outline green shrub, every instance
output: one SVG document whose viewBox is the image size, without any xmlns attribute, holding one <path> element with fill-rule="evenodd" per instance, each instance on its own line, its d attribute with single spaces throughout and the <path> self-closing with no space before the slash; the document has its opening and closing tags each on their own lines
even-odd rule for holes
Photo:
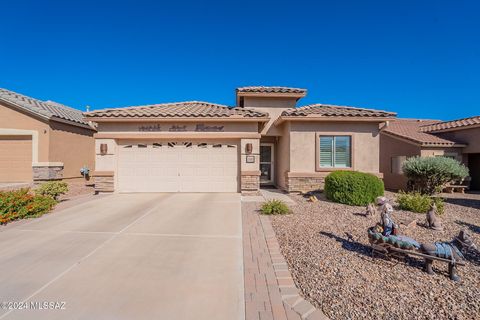
<svg viewBox="0 0 480 320">
<path fill-rule="evenodd" d="M 286 214 L 290 213 L 290 209 L 289 208 L 283 201 L 279 200 L 270 200 L 268 201 L 263 203 L 260 210 L 261 210 L 262 214 L 271 215 Z"/>
<path fill-rule="evenodd" d="M 336 202 L 351 205 L 362 206 L 374 202 L 375 198 L 384 194 L 384 188 L 383 181 L 374 175 L 366 173 L 351 171 L 336 171 L 329 174 L 325 179 L 325 185 L 324 189 L 327 199 Z"/>
<path fill-rule="evenodd" d="M 435 203 L 437 210 L 439 214 L 443 214 L 444 210 L 444 202 L 442 198 L 437 197 L 433 197 L 416 192 L 406 193 L 401 191 L 397 196 L 397 201 L 399 205 L 400 209 L 420 213 L 425 213 L 429 210 L 432 203 Z"/>
<path fill-rule="evenodd" d="M 0 192 L 0 224 L 5 224 L 11 221 L 29 217 L 37 217 L 46 213 L 52 209 L 57 202 L 52 198 L 48 196 L 36 195 L 31 194 L 29 189 L 21 189 L 13 191 Z"/>
<path fill-rule="evenodd" d="M 59 196 L 68 192 L 68 187 L 67 183 L 58 181 L 52 181 L 44 183 L 34 191 L 38 195 L 47 196 L 57 200 Z"/>
<path fill-rule="evenodd" d="M 438 191 L 448 182 L 456 180 L 462 180 L 467 177 L 469 173 L 468 168 L 456 160 L 451 158 L 443 157 L 413 157 L 406 160 L 403 165 L 403 171 L 408 180 L 409 190 L 412 191 L 421 193 L 431 195 Z"/>
</svg>

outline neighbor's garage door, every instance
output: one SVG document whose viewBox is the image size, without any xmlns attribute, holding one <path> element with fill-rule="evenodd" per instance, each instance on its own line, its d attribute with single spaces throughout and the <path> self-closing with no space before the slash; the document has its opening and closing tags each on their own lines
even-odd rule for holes
<svg viewBox="0 0 480 320">
<path fill-rule="evenodd" d="M 32 181 L 33 172 L 32 171 L 32 144 L 31 137 L 24 137 L 0 136 L 0 182 L 28 182 Z"/>
<path fill-rule="evenodd" d="M 180 142 L 164 141 L 166 142 L 120 143 L 119 147 L 118 170 L 118 191 L 123 192 L 238 192 L 238 147 L 236 143 L 214 142 L 196 142 L 190 141 Z"/>
</svg>

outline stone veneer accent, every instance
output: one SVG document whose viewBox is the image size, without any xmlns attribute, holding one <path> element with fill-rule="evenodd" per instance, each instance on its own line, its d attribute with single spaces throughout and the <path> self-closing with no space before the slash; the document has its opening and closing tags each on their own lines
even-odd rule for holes
<svg viewBox="0 0 480 320">
<path fill-rule="evenodd" d="M 114 172 L 106 171 L 102 172 L 94 172 L 93 176 L 94 178 L 95 187 L 95 191 L 96 193 L 101 192 L 114 192 Z"/>
<path fill-rule="evenodd" d="M 58 180 L 62 179 L 63 177 L 63 171 L 64 167 L 63 164 L 55 165 L 50 165 L 46 164 L 48 165 L 34 165 L 33 168 L 33 180 L 36 181 Z"/>
<path fill-rule="evenodd" d="M 325 177 L 314 176 L 308 177 L 290 177 L 286 176 L 286 192 L 305 192 L 319 190 L 323 190 Z"/>
<path fill-rule="evenodd" d="M 242 172 L 241 175 L 241 191 L 242 195 L 259 195 L 260 183 L 260 172 L 258 171 L 253 171 L 251 172 Z"/>
<path fill-rule="evenodd" d="M 290 192 L 305 192 L 323 190 L 324 188 L 325 177 L 332 172 L 325 171 L 327 172 L 303 173 L 287 172 L 285 176 L 286 186 L 285 191 Z M 382 179 L 383 179 L 383 174 L 379 173 L 370 173 Z"/>
</svg>

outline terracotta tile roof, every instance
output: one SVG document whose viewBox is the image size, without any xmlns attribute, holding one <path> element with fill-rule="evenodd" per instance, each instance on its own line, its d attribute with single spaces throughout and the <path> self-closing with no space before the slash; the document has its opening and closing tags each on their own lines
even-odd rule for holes
<svg viewBox="0 0 480 320">
<path fill-rule="evenodd" d="M 282 116 L 305 116 L 332 117 L 395 117 L 397 113 L 378 110 L 359 108 L 352 107 L 331 105 L 321 104 L 313 104 L 309 105 L 291 109 L 283 111 Z"/>
<path fill-rule="evenodd" d="M 450 121 L 438 122 L 437 123 L 423 126 L 419 129 L 424 132 L 435 132 L 447 130 L 452 129 L 457 129 L 457 128 L 461 129 L 473 126 L 477 126 L 480 125 L 480 116 L 475 116 L 473 117 L 472 117 L 460 119 Z"/>
<path fill-rule="evenodd" d="M 391 135 L 408 140 L 421 145 L 422 146 L 450 146 L 461 145 L 454 141 L 438 137 L 432 134 L 426 133 L 421 131 L 421 126 L 427 126 L 434 125 L 441 122 L 438 120 L 432 120 L 410 119 L 397 119 L 397 120 L 390 122 L 388 126 L 381 132 Z"/>
<path fill-rule="evenodd" d="M 53 119 L 57 118 L 69 121 L 74 125 L 80 125 L 83 127 L 90 125 L 84 119 L 82 111 L 68 107 L 59 103 L 51 101 L 44 101 L 32 98 L 12 91 L 0 88 L 0 102 L 3 101 L 8 104 L 11 104 L 19 108 L 47 119 Z"/>
<path fill-rule="evenodd" d="M 276 86 L 248 86 L 246 87 L 241 87 L 236 89 L 237 94 L 238 93 L 295 93 L 306 94 L 308 90 L 305 90 L 307 89 Z"/>
<path fill-rule="evenodd" d="M 176 117 L 199 118 L 203 117 L 232 118 L 268 118 L 268 114 L 250 109 L 234 108 L 223 105 L 205 102 L 193 101 L 184 102 L 170 103 L 148 105 L 98 110 L 85 113 L 85 117 L 122 118 L 164 117 Z"/>
</svg>

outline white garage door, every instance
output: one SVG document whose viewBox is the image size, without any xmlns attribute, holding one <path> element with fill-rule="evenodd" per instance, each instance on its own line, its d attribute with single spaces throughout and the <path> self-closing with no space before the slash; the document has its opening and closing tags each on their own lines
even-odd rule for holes
<svg viewBox="0 0 480 320">
<path fill-rule="evenodd" d="M 238 192 L 238 147 L 236 143 L 179 141 L 159 141 L 161 142 L 129 143 L 121 143 L 119 147 L 118 170 L 118 191 L 123 192 Z"/>
</svg>

